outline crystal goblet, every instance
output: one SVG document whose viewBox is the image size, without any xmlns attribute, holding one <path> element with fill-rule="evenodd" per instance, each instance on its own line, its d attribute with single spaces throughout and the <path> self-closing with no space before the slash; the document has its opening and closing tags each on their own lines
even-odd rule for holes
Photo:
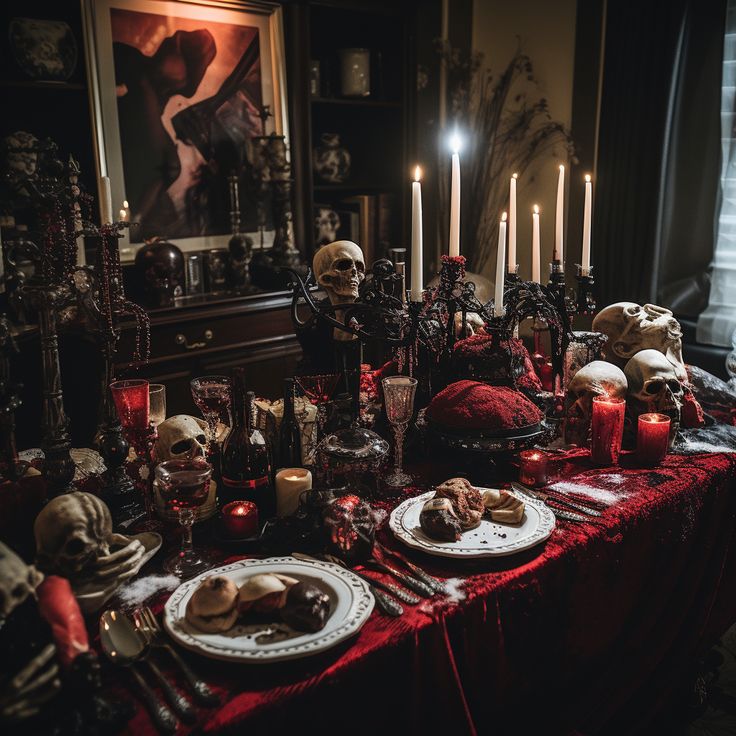
<svg viewBox="0 0 736 736">
<path fill-rule="evenodd" d="M 212 567 L 212 561 L 205 555 L 193 547 L 192 528 L 194 521 L 194 510 L 203 505 L 208 498 L 212 467 L 204 458 L 198 457 L 193 459 L 171 460 L 159 464 L 156 468 L 155 473 L 161 496 L 168 509 L 177 512 L 182 530 L 181 548 L 164 562 L 165 570 L 183 579 L 192 577 Z"/>
<path fill-rule="evenodd" d="M 218 422 L 223 413 L 230 414 L 231 398 L 231 380 L 226 376 L 214 375 L 193 379 L 190 384 L 193 400 L 201 412 L 207 424 L 206 438 L 208 455 L 212 453 L 216 443 Z"/>
<path fill-rule="evenodd" d="M 414 378 L 403 376 L 392 376 L 382 380 L 385 407 L 388 420 L 392 427 L 394 438 L 394 468 L 384 479 L 387 485 L 394 487 L 402 487 L 412 482 L 413 478 L 403 470 L 403 445 L 406 429 L 413 415 L 414 401 L 418 381 Z"/>
</svg>

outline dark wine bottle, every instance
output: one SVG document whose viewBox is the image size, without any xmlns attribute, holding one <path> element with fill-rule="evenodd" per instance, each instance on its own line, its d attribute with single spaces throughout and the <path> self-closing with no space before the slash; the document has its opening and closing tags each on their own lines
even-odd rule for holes
<svg viewBox="0 0 736 736">
<path fill-rule="evenodd" d="M 269 452 L 264 438 L 261 432 L 252 426 L 254 403 L 254 393 L 245 391 L 244 369 L 237 368 L 233 370 L 232 387 L 233 425 L 223 445 L 221 463 L 221 474 L 222 482 L 219 495 L 220 506 L 235 500 L 245 500 L 254 502 L 258 506 L 259 518 L 262 523 L 275 515 L 275 493 L 272 485 Z"/>
<path fill-rule="evenodd" d="M 279 431 L 278 454 L 278 468 L 302 467 L 301 433 L 295 414 L 295 380 L 287 377 L 284 381 L 284 394 L 283 415 Z"/>
</svg>

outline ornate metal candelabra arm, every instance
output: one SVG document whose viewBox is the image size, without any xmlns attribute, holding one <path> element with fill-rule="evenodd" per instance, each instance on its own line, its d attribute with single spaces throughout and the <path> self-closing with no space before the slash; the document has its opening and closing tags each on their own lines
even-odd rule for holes
<svg viewBox="0 0 736 736">
<path fill-rule="evenodd" d="M 593 268 L 589 267 L 585 275 L 581 266 L 576 263 L 576 278 L 578 282 L 577 303 L 577 313 L 583 315 L 591 315 L 597 313 L 597 307 L 594 292 L 594 281 Z"/>
<path fill-rule="evenodd" d="M 15 428 L 14 413 L 22 404 L 20 393 L 22 385 L 13 383 L 10 373 L 10 356 L 18 352 L 17 346 L 14 339 L 10 322 L 5 315 L 0 315 L 0 479 L 18 480 L 22 475 L 28 464 L 18 462 L 15 440 Z"/>
</svg>

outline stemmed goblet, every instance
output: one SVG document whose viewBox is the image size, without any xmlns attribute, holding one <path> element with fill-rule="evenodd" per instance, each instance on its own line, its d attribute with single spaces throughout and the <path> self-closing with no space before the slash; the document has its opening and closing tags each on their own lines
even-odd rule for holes
<svg viewBox="0 0 736 736">
<path fill-rule="evenodd" d="M 389 487 L 403 487 L 412 482 L 413 477 L 403 471 L 403 445 L 406 429 L 413 415 L 414 402 L 417 385 L 417 379 L 405 376 L 393 376 L 382 379 L 385 407 L 388 420 L 392 427 L 394 438 L 394 469 L 383 479 Z"/>
<path fill-rule="evenodd" d="M 202 456 L 189 459 L 165 461 L 157 466 L 155 473 L 161 496 L 167 508 L 177 512 L 182 530 L 182 539 L 180 549 L 168 558 L 164 563 L 165 570 L 183 579 L 190 578 L 212 567 L 212 561 L 204 554 L 194 549 L 192 537 L 192 528 L 194 521 L 194 510 L 204 504 L 208 498 L 210 481 L 212 473 L 212 467 Z"/>
<path fill-rule="evenodd" d="M 207 425 L 206 439 L 208 455 L 212 453 L 216 444 L 218 423 L 223 412 L 230 414 L 231 398 L 231 380 L 226 376 L 214 375 L 193 379 L 190 384 L 194 402 L 202 413 Z"/>
</svg>

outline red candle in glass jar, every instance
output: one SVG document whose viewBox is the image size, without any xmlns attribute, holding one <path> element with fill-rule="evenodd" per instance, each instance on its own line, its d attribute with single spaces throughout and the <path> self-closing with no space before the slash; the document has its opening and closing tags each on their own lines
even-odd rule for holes
<svg viewBox="0 0 736 736">
<path fill-rule="evenodd" d="M 519 480 L 525 485 L 532 487 L 539 487 L 544 486 L 547 482 L 547 467 L 548 459 L 546 454 L 538 450 L 527 450 L 520 453 Z"/>
<path fill-rule="evenodd" d="M 120 422 L 124 429 L 131 430 L 138 429 L 143 430 L 148 428 L 150 405 L 149 382 L 144 379 L 130 379 L 113 382 L 110 387 Z"/>
<path fill-rule="evenodd" d="M 659 464 L 664 458 L 668 450 L 670 427 L 671 422 L 670 417 L 660 413 L 646 413 L 639 416 L 637 432 L 637 456 L 640 464 L 652 466 Z"/>
<path fill-rule="evenodd" d="M 593 402 L 591 429 L 591 459 L 596 465 L 606 466 L 616 464 L 620 453 L 623 431 L 626 402 L 621 398 L 614 398 L 603 396 L 595 396 Z"/>
<path fill-rule="evenodd" d="M 223 525 L 227 533 L 231 538 L 238 539 L 244 539 L 256 536 L 259 531 L 259 525 L 258 510 L 255 503 L 248 501 L 233 501 L 222 507 L 222 517 Z"/>
</svg>

